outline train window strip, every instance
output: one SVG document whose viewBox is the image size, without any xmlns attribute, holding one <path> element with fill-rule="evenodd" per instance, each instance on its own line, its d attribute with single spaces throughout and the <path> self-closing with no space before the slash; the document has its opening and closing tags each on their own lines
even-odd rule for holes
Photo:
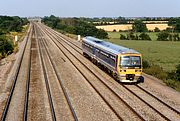
<svg viewBox="0 0 180 121">
<path fill-rule="evenodd" d="M 117 55 L 109 51 L 104 50 L 103 48 L 100 48 L 96 46 L 94 47 L 100 51 L 104 51 L 102 52 L 107 53 L 111 55 L 115 56 Z"/>
<path fill-rule="evenodd" d="M 106 53 L 104 53 L 104 52 L 97 49 L 96 50 L 97 52 L 102 54 L 108 57 L 110 57 L 110 58 L 115 60 L 116 58 L 115 59 L 116 56 Z"/>
<path fill-rule="evenodd" d="M 95 49 L 95 53 L 94 52 L 95 55 L 96 56 L 102 60 L 106 62 L 112 66 L 115 67 L 116 65 L 115 66 L 116 62 L 116 59 L 115 61 L 116 57 L 116 56 L 113 55 L 105 52 L 102 50 L 98 49 L 95 47 L 91 47 L 93 46 L 89 47 L 84 47 L 84 49 L 85 49 L 91 53 L 93 53 L 94 51 L 93 50 Z M 86 46 L 86 45 L 90 46 L 89 45 L 85 43 L 84 45 Z"/>
<path fill-rule="evenodd" d="M 114 70 L 115 70 L 116 67 L 109 64 L 103 60 L 99 58 L 97 58 L 97 60 L 102 62 L 104 65 L 109 67 Z"/>
<path fill-rule="evenodd" d="M 116 64 L 114 60 L 111 61 L 111 63 L 108 63 L 107 60 L 105 61 L 96 55 L 95 54 L 96 59 L 101 62 L 106 66 L 108 66 L 114 70 L 116 69 L 116 65 L 114 64 Z M 95 56 L 87 50 L 85 49 L 84 51 L 90 56 L 93 57 L 91 56 Z"/>
<path fill-rule="evenodd" d="M 117 55 L 109 51 L 107 51 L 102 48 L 100 48 L 94 45 L 84 42 L 82 42 L 88 45 L 93 47 L 94 48 L 100 50 L 98 51 L 103 51 L 104 53 L 108 53 L 114 56 L 115 56 Z"/>
<path fill-rule="evenodd" d="M 84 49 L 91 52 L 92 54 L 93 52 L 93 48 L 87 47 L 88 46 L 83 46 Z"/>
<path fill-rule="evenodd" d="M 102 55 L 104 54 L 99 53 L 95 53 L 96 56 L 102 60 L 113 66 L 115 66 L 115 60 L 106 56 Z"/>
</svg>

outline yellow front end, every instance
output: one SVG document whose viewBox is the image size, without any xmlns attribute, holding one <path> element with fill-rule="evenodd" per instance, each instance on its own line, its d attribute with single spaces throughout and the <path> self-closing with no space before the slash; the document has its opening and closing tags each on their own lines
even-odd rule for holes
<svg viewBox="0 0 180 121">
<path fill-rule="evenodd" d="M 141 54 L 120 54 L 118 57 L 118 68 L 117 68 L 119 80 L 122 82 L 135 82 L 140 81 L 140 79 L 142 75 L 142 58 Z M 122 59 L 123 57 L 127 57 L 131 58 L 131 57 L 135 58 L 139 58 L 139 62 L 138 66 L 134 65 L 132 67 L 132 65 L 130 66 L 126 65 L 122 66 L 121 63 L 122 65 Z"/>
</svg>

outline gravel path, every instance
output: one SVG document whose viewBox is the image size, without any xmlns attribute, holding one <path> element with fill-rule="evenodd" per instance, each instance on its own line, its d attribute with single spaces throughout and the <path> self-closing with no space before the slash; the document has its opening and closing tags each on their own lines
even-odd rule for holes
<svg viewBox="0 0 180 121">
<path fill-rule="evenodd" d="M 28 112 L 28 120 L 31 121 L 48 121 L 52 120 L 50 109 L 50 107 L 47 94 L 45 82 L 43 76 L 43 74 L 41 65 L 40 58 L 38 50 L 37 43 L 38 40 L 36 38 L 32 38 L 32 50 L 31 48 L 32 54 L 31 72 L 30 83 L 29 95 Z"/>
<path fill-rule="evenodd" d="M 42 56 L 43 54 L 44 61 L 46 64 L 47 77 L 48 77 L 50 88 L 52 96 L 53 102 L 55 109 L 56 119 L 59 120 L 68 121 L 73 120 L 72 114 L 70 109 L 69 108 L 67 101 L 63 93 L 62 89 L 58 80 L 56 76 L 53 68 L 50 62 L 44 47 L 41 46 L 41 48 L 43 51 Z M 39 41 L 43 41 L 45 40 L 41 40 Z"/>
</svg>

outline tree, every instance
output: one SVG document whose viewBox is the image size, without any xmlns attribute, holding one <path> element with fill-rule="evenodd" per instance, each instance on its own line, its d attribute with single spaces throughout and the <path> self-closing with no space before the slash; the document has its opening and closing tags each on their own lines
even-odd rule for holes
<svg viewBox="0 0 180 121">
<path fill-rule="evenodd" d="M 133 24 L 132 29 L 134 32 L 147 32 L 148 30 L 146 26 L 147 25 L 142 22 L 144 21 L 139 20 L 135 20 Z"/>
<path fill-rule="evenodd" d="M 1 30 L 5 32 L 12 31 L 16 31 L 17 32 L 22 31 L 22 26 L 26 24 L 27 24 L 28 20 L 27 22 L 27 18 L 23 18 L 23 19 L 19 17 L 15 16 L 14 17 L 4 16 L 0 16 L 0 26 Z"/>
<path fill-rule="evenodd" d="M 108 35 L 106 31 L 101 29 L 97 29 L 92 22 L 82 21 L 85 19 L 79 18 L 59 18 L 52 15 L 49 17 L 44 17 L 42 20 L 45 24 L 55 29 L 58 29 L 63 31 L 61 32 L 66 32 L 72 34 L 80 35 L 85 36 L 93 36 L 99 38 L 108 38 Z"/>
<path fill-rule="evenodd" d="M 157 40 L 160 41 L 168 41 L 169 33 L 167 32 L 160 32 L 158 35 L 158 36 Z"/>
<path fill-rule="evenodd" d="M 143 59 L 142 66 L 143 64 L 143 69 L 149 68 L 150 66 L 149 62 L 147 60 Z"/>
<path fill-rule="evenodd" d="M 101 29 L 99 29 L 96 34 L 96 37 L 102 39 L 108 38 L 108 34 L 105 30 Z"/>
<path fill-rule="evenodd" d="M 130 40 L 137 40 L 137 39 L 133 32 L 131 32 L 127 34 L 127 39 Z"/>
<path fill-rule="evenodd" d="M 117 23 L 122 24 L 126 24 L 127 22 L 126 18 L 122 17 L 119 17 L 116 19 Z"/>
<path fill-rule="evenodd" d="M 147 34 L 143 32 L 143 33 L 140 34 L 139 37 L 140 40 L 151 40 L 150 36 Z"/>
<path fill-rule="evenodd" d="M 155 27 L 154 32 L 160 32 L 160 29 L 157 27 Z"/>
<path fill-rule="evenodd" d="M 12 53 L 14 48 L 13 45 L 14 44 L 10 41 L 4 36 L 0 36 L 0 52 L 2 57 L 5 57 L 5 55 L 8 55 Z"/>
<path fill-rule="evenodd" d="M 120 34 L 120 40 L 127 40 L 126 36 L 122 34 Z"/>
<path fill-rule="evenodd" d="M 176 41 L 180 41 L 180 38 L 178 33 L 175 33 L 173 36 L 173 40 Z"/>
<path fill-rule="evenodd" d="M 180 17 L 176 18 L 170 18 L 168 22 L 169 27 L 170 26 L 173 26 L 175 32 L 180 32 Z"/>
</svg>

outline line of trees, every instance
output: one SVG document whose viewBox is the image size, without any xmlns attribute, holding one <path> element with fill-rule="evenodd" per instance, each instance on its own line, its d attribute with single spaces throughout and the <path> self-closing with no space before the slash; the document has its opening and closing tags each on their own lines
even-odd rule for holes
<svg viewBox="0 0 180 121">
<path fill-rule="evenodd" d="M 169 26 L 172 26 L 171 31 L 174 32 L 180 32 L 180 17 L 176 18 L 170 18 L 169 22 L 168 23 Z"/>
<path fill-rule="evenodd" d="M 149 40 L 150 42 L 151 39 L 149 35 L 147 33 L 143 32 L 139 34 L 140 35 L 133 33 L 135 32 L 132 32 L 128 33 L 126 35 L 122 34 L 120 34 L 120 40 Z"/>
<path fill-rule="evenodd" d="M 151 38 L 147 33 L 143 32 L 139 34 L 136 33 L 136 35 L 134 32 L 130 32 L 125 35 L 126 34 L 120 34 L 120 40 L 147 40 L 151 41 L 152 40 Z M 180 38 L 178 33 L 171 33 L 165 32 L 161 32 L 157 34 L 157 41 L 180 41 Z"/>
<path fill-rule="evenodd" d="M 127 35 L 121 34 L 120 35 L 120 40 L 151 40 L 150 36 L 145 32 L 148 32 L 148 30 L 145 23 L 144 24 L 142 20 L 135 20 L 133 24 L 132 29 Z M 175 18 L 177 19 L 173 19 L 169 21 L 169 25 L 173 26 L 171 27 L 173 28 L 167 28 L 169 29 L 165 31 L 161 31 L 157 28 L 155 28 L 154 32 L 158 32 L 157 35 L 157 40 L 160 41 L 180 41 L 180 38 L 178 32 L 180 32 L 180 18 Z M 136 33 L 140 33 L 140 35 L 139 35 Z M 135 32 L 136 34 L 134 34 Z"/>
<path fill-rule="evenodd" d="M 105 25 L 120 24 L 125 24 L 132 23 L 136 20 L 146 21 L 150 21 L 150 23 L 155 23 L 157 21 L 164 21 L 161 23 L 168 23 L 165 21 L 168 21 L 172 18 L 164 17 L 134 17 L 132 18 L 128 17 L 124 17 L 120 16 L 118 17 L 112 17 L 114 18 L 110 17 L 106 17 L 98 18 L 97 17 L 93 18 L 86 18 L 82 17 L 80 18 L 81 20 L 94 23 L 94 25 Z"/>
<path fill-rule="evenodd" d="M 65 32 L 78 35 L 87 36 L 93 36 L 95 37 L 105 39 L 103 38 L 108 38 L 108 36 L 107 32 L 101 29 L 97 29 L 93 24 L 85 21 L 82 21 L 81 18 L 59 18 L 52 15 L 49 17 L 45 17 L 42 19 L 42 23 L 43 22 L 47 25 L 53 28 L 54 29 L 63 30 L 61 31 Z"/>
<path fill-rule="evenodd" d="M 157 37 L 158 36 L 157 40 L 160 41 L 180 41 L 180 38 L 178 33 L 173 33 L 165 32 L 162 32 L 158 33 Z"/>
<path fill-rule="evenodd" d="M 22 31 L 22 26 L 27 24 L 28 22 L 27 18 L 21 18 L 17 16 L 12 17 L 8 16 L 0 16 L 0 33 L 4 32 L 5 33 L 9 32 L 10 31 L 14 31 L 18 32 Z"/>
</svg>

